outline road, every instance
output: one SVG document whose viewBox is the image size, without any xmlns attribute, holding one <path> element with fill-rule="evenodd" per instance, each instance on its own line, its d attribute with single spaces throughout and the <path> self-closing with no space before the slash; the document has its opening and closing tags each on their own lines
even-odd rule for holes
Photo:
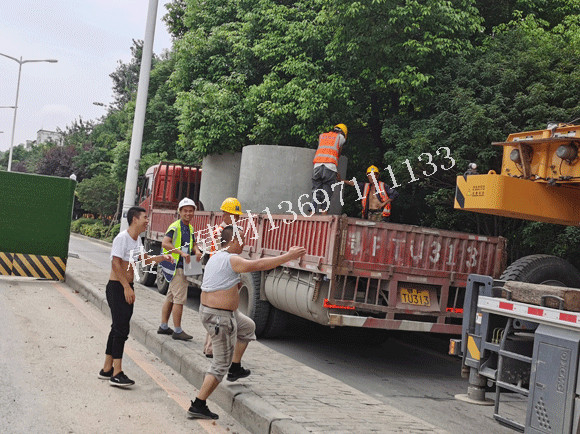
<svg viewBox="0 0 580 434">
<path fill-rule="evenodd" d="M 246 433 L 244 428 L 210 400 L 209 406 L 221 416 L 218 422 L 187 419 L 186 411 L 196 391 L 187 381 L 131 337 L 126 343 L 123 369 L 137 384 L 130 389 L 117 389 L 96 377 L 103 363 L 105 343 L 111 321 L 92 305 L 73 292 L 63 283 L 2 276 L 0 280 L 0 316 L 2 323 L 0 336 L 0 432 L 9 433 L 52 432 L 92 432 L 107 433 L 118 432 L 225 433 L 229 432 Z"/>
<path fill-rule="evenodd" d="M 500 426 L 493 418 L 493 407 L 469 405 L 454 398 L 455 394 L 467 393 L 467 381 L 460 376 L 460 360 L 447 355 L 448 337 L 436 335 L 414 333 L 386 332 L 386 340 L 380 344 L 371 345 L 360 342 L 356 333 L 347 330 L 331 329 L 301 320 L 296 320 L 291 335 L 276 339 L 260 340 L 263 344 L 312 368 L 338 379 L 355 388 L 398 409 L 415 415 L 452 433 L 464 433 L 469 427 L 477 427 L 477 432 L 512 433 L 510 429 Z M 110 248 L 94 242 L 71 236 L 69 252 L 77 254 L 84 260 L 108 273 Z M 501 403 L 500 412 L 522 422 L 525 415 L 521 410 L 526 407 L 519 397 L 508 395 Z M 199 306 L 199 295 L 191 290 L 187 305 L 197 310 Z"/>
<path fill-rule="evenodd" d="M 123 369 L 137 384 L 130 389 L 117 389 L 96 377 L 102 365 L 107 334 L 111 321 L 91 304 L 86 302 L 63 283 L 1 276 L 0 281 L 0 316 L 2 322 L 0 338 L 0 433 L 80 432 L 111 433 L 115 432 L 180 433 L 247 433 L 245 429 L 214 403 L 209 402 L 210 407 L 221 416 L 218 422 L 187 419 L 186 411 L 196 391 L 187 381 L 132 338 L 127 341 Z"/>
</svg>

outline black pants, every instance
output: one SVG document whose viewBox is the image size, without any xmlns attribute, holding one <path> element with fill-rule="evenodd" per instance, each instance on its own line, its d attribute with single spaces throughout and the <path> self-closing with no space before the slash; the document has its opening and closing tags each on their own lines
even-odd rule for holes
<svg viewBox="0 0 580 434">
<path fill-rule="evenodd" d="M 117 281 L 108 281 L 106 288 L 106 295 L 107 301 L 111 310 L 112 321 L 111 330 L 108 338 L 105 355 L 110 355 L 115 359 L 121 359 L 123 354 L 124 346 L 125 342 L 128 338 L 130 326 L 130 322 L 133 312 L 134 304 L 127 303 L 124 293 L 124 289 L 121 283 Z M 130 287 L 134 288 L 132 282 Z"/>
</svg>

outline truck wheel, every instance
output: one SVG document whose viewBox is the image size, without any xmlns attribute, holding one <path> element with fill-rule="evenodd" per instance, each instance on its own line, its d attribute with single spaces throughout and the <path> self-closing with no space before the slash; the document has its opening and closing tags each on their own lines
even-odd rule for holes
<svg viewBox="0 0 580 434">
<path fill-rule="evenodd" d="M 569 287 L 576 288 L 580 288 L 580 272 L 572 265 L 563 259 L 555 256 L 538 254 L 524 257 L 517 260 L 507 267 L 500 277 L 500 280 L 504 280 L 519 281 L 538 284 Z"/>
<path fill-rule="evenodd" d="M 166 295 L 168 291 L 169 283 L 165 278 L 162 271 L 160 269 L 156 275 L 156 280 L 155 282 L 159 293 L 163 295 Z"/>
<path fill-rule="evenodd" d="M 290 321 L 290 314 L 274 307 L 275 306 L 271 306 L 270 312 L 266 326 L 264 329 L 262 336 L 268 338 L 274 338 L 283 335 L 288 328 Z"/>
<path fill-rule="evenodd" d="M 156 283 L 155 265 L 151 265 L 143 267 L 141 261 L 138 261 L 135 268 L 136 279 L 138 283 L 142 284 L 149 287 L 154 286 Z"/>
<path fill-rule="evenodd" d="M 260 299 L 261 272 L 254 272 L 250 273 L 241 273 L 241 287 L 239 293 L 240 298 L 239 309 L 240 311 L 252 319 L 256 325 L 256 336 L 261 337 L 266 326 L 271 307 L 270 303 Z"/>
</svg>

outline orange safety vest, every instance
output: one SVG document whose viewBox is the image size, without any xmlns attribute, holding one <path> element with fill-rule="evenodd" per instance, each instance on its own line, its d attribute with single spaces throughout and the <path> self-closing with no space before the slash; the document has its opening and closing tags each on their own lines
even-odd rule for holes
<svg viewBox="0 0 580 434">
<path fill-rule="evenodd" d="M 365 183 L 362 202 L 362 218 L 366 219 L 368 214 L 367 203 L 368 196 L 371 188 L 371 183 Z M 384 182 L 378 181 L 379 189 L 382 191 L 378 192 L 382 201 L 383 202 L 389 199 L 388 195 L 385 188 Z M 389 217 L 391 214 L 391 204 L 389 201 L 383 208 L 382 217 Z"/>
<path fill-rule="evenodd" d="M 313 160 L 313 164 L 322 163 L 330 163 L 335 164 L 338 168 L 338 163 L 340 155 L 339 137 L 339 133 L 333 132 L 330 132 L 319 135 L 319 142 L 317 150 L 315 156 Z"/>
</svg>

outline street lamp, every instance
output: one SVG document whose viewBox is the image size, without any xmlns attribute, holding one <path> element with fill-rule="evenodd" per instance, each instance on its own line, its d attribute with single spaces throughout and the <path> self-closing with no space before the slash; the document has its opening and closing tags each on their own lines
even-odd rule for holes
<svg viewBox="0 0 580 434">
<path fill-rule="evenodd" d="M 21 68 L 24 63 L 41 62 L 55 63 L 59 61 L 55 59 L 24 60 L 22 60 L 22 56 L 18 59 L 2 53 L 0 53 L 1 56 L 8 58 L 15 61 L 19 64 L 19 69 L 16 94 L 16 99 L 14 107 L 14 112 L 12 130 L 10 148 L 9 154 L 9 158 L 7 170 L 10 172 L 12 163 L 12 157 L 14 141 L 15 127 L 17 114 L 19 93 L 20 82 L 21 76 Z"/>
</svg>

